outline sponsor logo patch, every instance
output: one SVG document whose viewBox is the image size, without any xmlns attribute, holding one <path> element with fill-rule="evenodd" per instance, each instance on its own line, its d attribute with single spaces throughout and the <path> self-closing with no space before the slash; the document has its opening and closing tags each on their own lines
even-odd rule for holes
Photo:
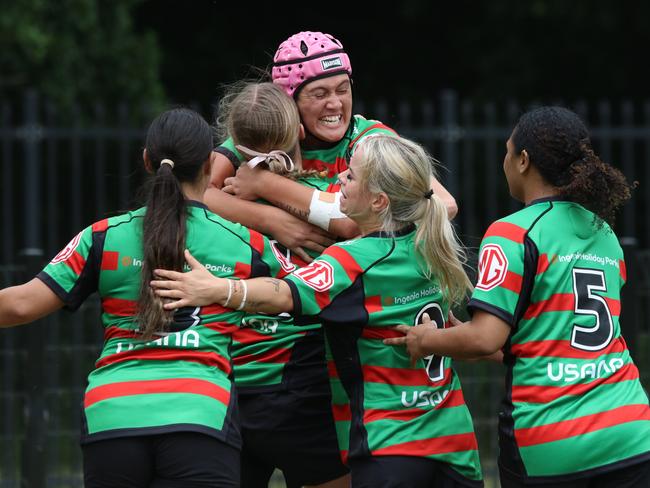
<svg viewBox="0 0 650 488">
<path fill-rule="evenodd" d="M 66 246 L 63 250 L 62 250 L 51 260 L 51 264 L 56 264 L 60 262 L 64 262 L 70 258 L 77 247 L 80 241 L 83 231 L 79 232 Z"/>
<path fill-rule="evenodd" d="M 330 58 L 321 60 L 322 69 L 324 70 L 328 70 L 339 67 L 342 67 L 343 65 L 341 58 L 337 56 L 337 57 Z"/>
<path fill-rule="evenodd" d="M 508 263 L 506 256 L 501 246 L 494 244 L 487 244 L 483 249 L 479 261 L 479 276 L 476 288 L 484 291 L 488 291 L 503 283 L 507 275 Z"/>
<path fill-rule="evenodd" d="M 314 261 L 308 266 L 300 269 L 293 274 L 296 276 L 313 289 L 319 292 L 323 292 L 331 288 L 334 282 L 334 273 L 332 265 L 325 261 Z"/>
</svg>

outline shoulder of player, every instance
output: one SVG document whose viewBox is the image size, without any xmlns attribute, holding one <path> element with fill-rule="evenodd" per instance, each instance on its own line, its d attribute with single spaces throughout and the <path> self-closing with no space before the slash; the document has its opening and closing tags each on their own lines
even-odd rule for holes
<svg viewBox="0 0 650 488">
<path fill-rule="evenodd" d="M 339 242 L 327 248 L 322 255 L 331 257 L 340 262 L 344 265 L 352 260 L 360 269 L 365 269 L 390 254 L 393 247 L 392 240 L 383 239 L 376 243 L 377 239 L 356 238 Z"/>
<path fill-rule="evenodd" d="M 540 220 L 553 207 L 547 202 L 539 204 L 531 205 L 498 220 L 492 223 L 488 228 L 484 236 L 484 240 L 492 238 L 502 238 L 522 244 L 526 236 L 536 227 Z"/>
</svg>

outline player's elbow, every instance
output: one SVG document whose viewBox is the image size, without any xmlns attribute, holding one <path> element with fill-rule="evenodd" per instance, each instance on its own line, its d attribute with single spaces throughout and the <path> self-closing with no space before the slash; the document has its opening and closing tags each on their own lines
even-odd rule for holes
<svg viewBox="0 0 650 488">
<path fill-rule="evenodd" d="M 443 203 L 445 206 L 449 220 L 452 220 L 458 213 L 458 206 L 456 201 L 453 196 L 449 195 L 443 199 Z"/>
</svg>

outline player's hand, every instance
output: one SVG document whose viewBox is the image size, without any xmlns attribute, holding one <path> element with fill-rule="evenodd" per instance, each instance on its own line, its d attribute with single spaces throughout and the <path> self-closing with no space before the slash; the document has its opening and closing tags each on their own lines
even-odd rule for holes
<svg viewBox="0 0 650 488">
<path fill-rule="evenodd" d="M 203 306 L 218 302 L 226 296 L 221 297 L 220 288 L 227 288 L 226 280 L 213 275 L 185 249 L 185 258 L 192 270 L 185 273 L 169 270 L 155 269 L 153 273 L 155 278 L 150 283 L 155 293 L 160 297 L 166 299 L 164 307 L 167 311 L 187 306 Z"/>
<path fill-rule="evenodd" d="M 403 325 L 396 325 L 393 329 L 405 334 L 404 337 L 390 338 L 382 340 L 385 345 L 405 346 L 413 364 L 415 361 L 431 354 L 423 348 L 423 339 L 437 329 L 435 322 L 431 321 L 429 315 L 425 313 L 422 317 L 423 322 L 415 326 Z"/>
<path fill-rule="evenodd" d="M 320 253 L 335 242 L 334 236 L 316 226 L 303 221 L 296 217 L 280 209 L 273 215 L 278 215 L 269 224 L 271 236 L 306 262 L 310 262 L 313 260 L 306 252 L 304 248 Z"/>
<path fill-rule="evenodd" d="M 224 181 L 223 191 L 245 200 L 254 201 L 260 198 L 257 189 L 264 171 L 268 171 L 258 167 L 251 169 L 247 164 L 242 164 L 237 171 L 235 176 L 227 178 Z"/>
</svg>

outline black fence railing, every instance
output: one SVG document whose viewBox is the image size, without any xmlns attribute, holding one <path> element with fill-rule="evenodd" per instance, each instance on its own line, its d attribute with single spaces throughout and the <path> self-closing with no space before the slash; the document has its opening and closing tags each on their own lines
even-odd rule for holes
<svg viewBox="0 0 650 488">
<path fill-rule="evenodd" d="M 95 221 L 133 206 L 135 193 L 143 177 L 141 157 L 145 128 L 132 124 L 129 106 L 97 107 L 88 112 L 74 111 L 63 120 L 54 109 L 31 92 L 17 103 L 0 102 L 0 287 L 28 280 L 82 228 Z M 80 404 L 88 373 L 92 368 L 102 342 L 98 301 L 89 299 L 76 314 L 59 313 L 28 326 L 0 331 L 0 488 L 33 487 L 81 487 L 79 436 Z M 473 254 L 488 223 L 519 208 L 508 195 L 502 166 L 506 138 L 524 107 L 513 102 L 502 105 L 459 100 L 454 92 L 445 92 L 434 102 L 357 104 L 355 111 L 386 122 L 402 134 L 426 145 L 445 168 L 440 171 L 441 179 L 456 197 L 461 211 L 454 223 Z M 617 230 L 626 253 L 629 280 L 623 295 L 623 330 L 646 386 L 650 385 L 650 251 L 643 250 L 650 247 L 650 194 L 645 190 L 650 184 L 650 102 L 640 104 L 604 102 L 591 106 L 583 102 L 571 105 L 590 124 L 596 149 L 606 160 L 621 168 L 628 178 L 641 182 L 638 190 L 619 218 Z M 459 369 L 467 401 L 475 419 L 484 469 L 489 479 L 495 479 L 496 433 L 496 414 L 503 387 L 502 372 L 498 365 L 460 364 Z"/>
</svg>

